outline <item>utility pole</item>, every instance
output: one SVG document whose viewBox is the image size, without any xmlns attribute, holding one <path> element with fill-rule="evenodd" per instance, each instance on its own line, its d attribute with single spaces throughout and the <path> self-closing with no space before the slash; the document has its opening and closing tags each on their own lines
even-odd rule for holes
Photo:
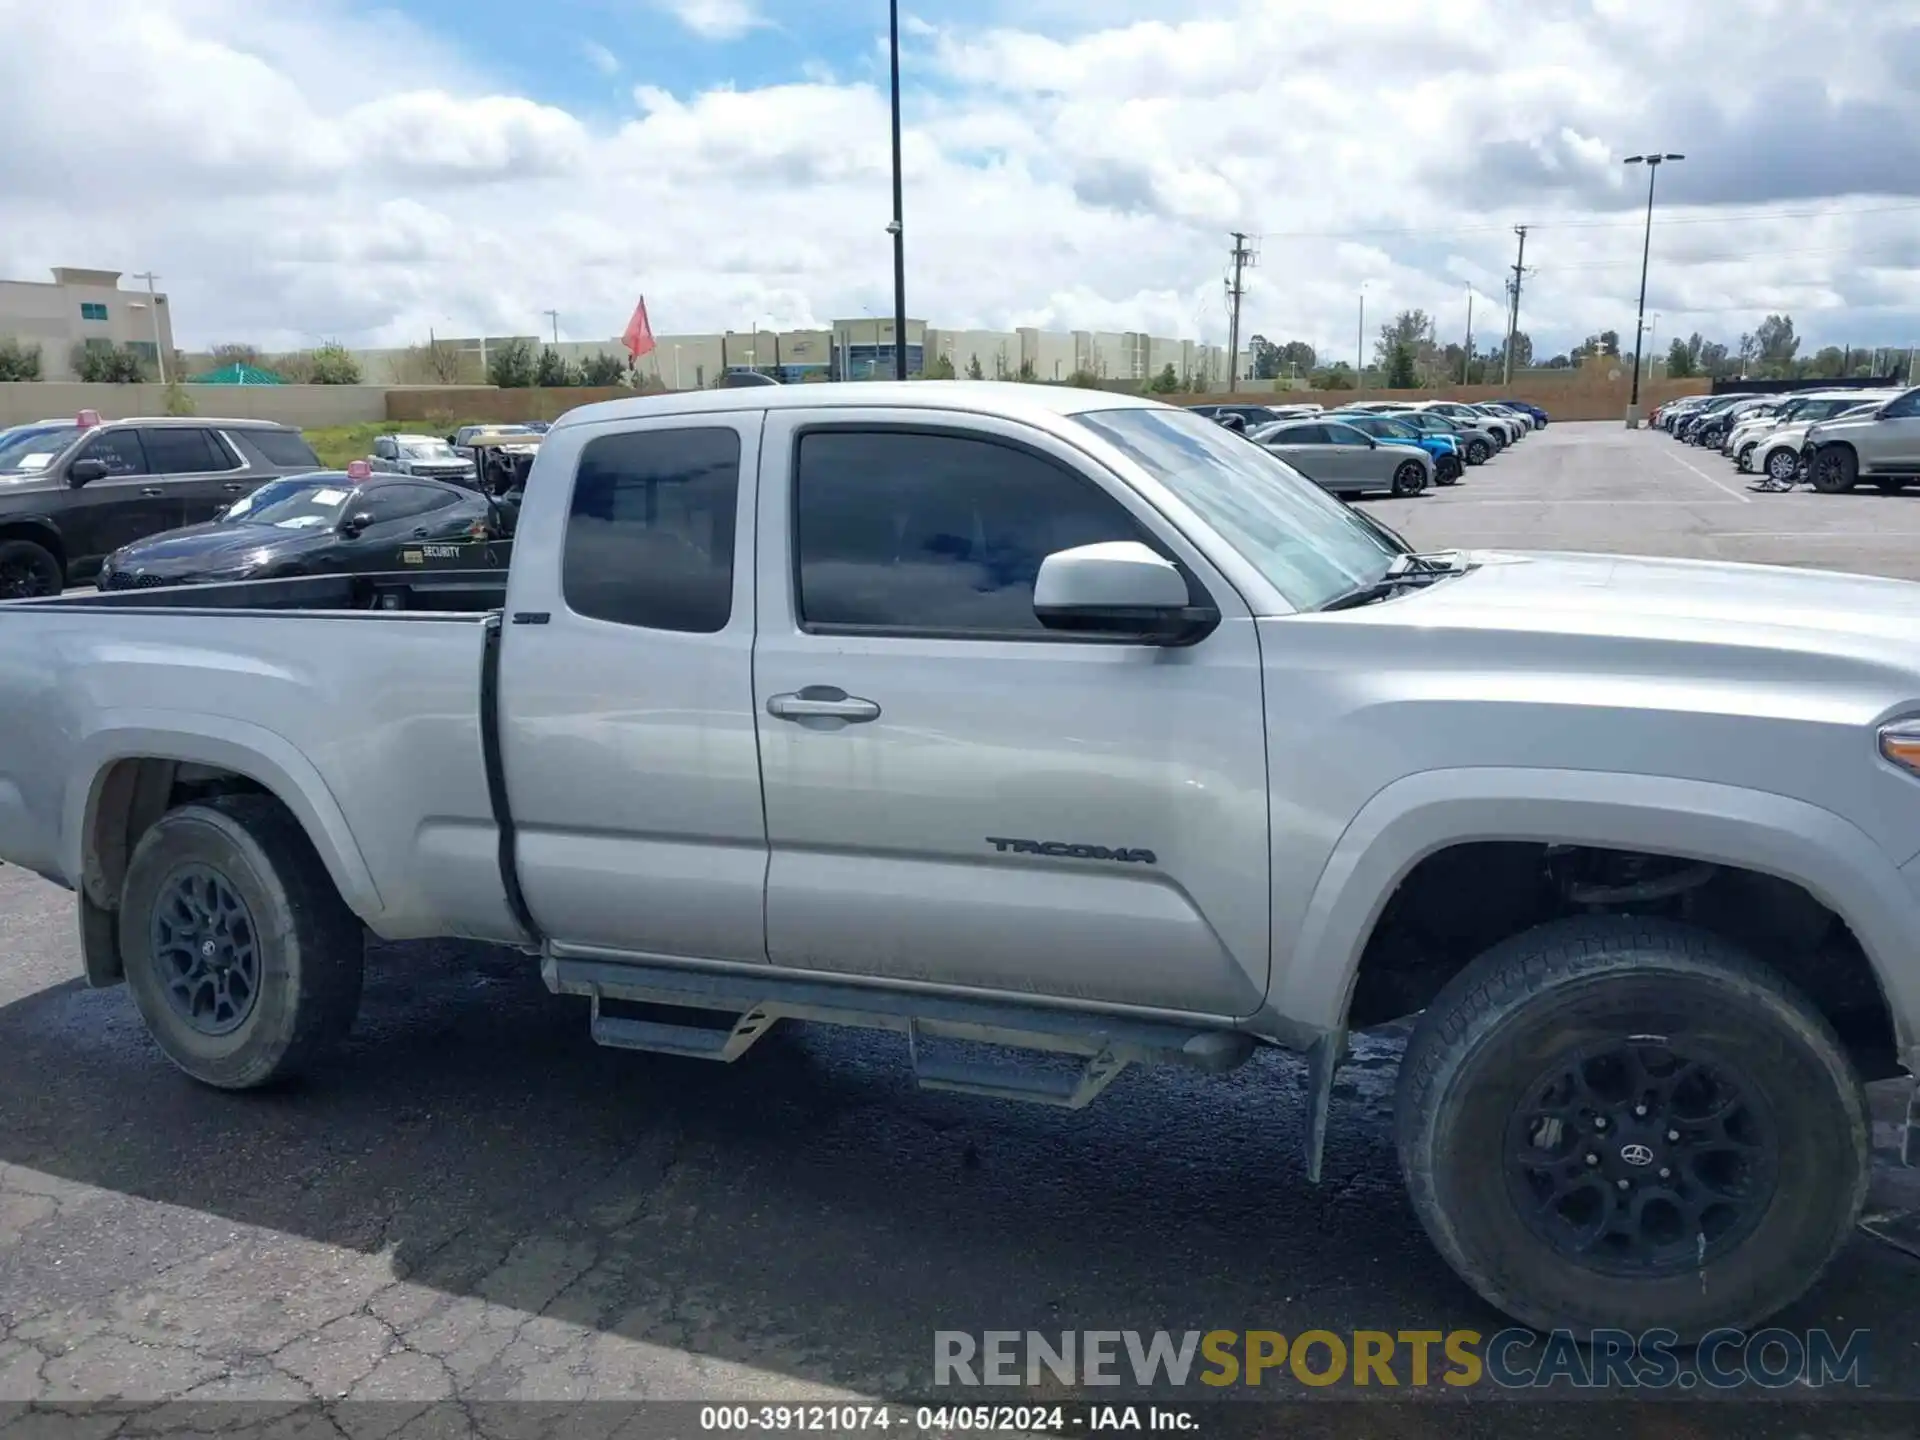
<svg viewBox="0 0 1920 1440">
<path fill-rule="evenodd" d="M 542 312 L 551 321 L 552 329 L 553 343 L 556 347 L 559 343 L 558 330 L 558 313 L 556 309 L 550 309 Z"/>
<path fill-rule="evenodd" d="M 149 292 L 148 306 L 152 322 L 159 383 L 167 384 L 166 358 L 163 345 L 155 283 L 159 277 L 151 271 L 135 275 L 133 279 L 145 281 Z"/>
<path fill-rule="evenodd" d="M 1512 277 L 1508 283 L 1510 299 L 1508 327 L 1503 364 L 1503 386 L 1511 386 L 1512 380 L 1514 343 L 1517 333 L 1519 309 L 1524 272 L 1524 250 L 1528 227 L 1517 224 L 1514 229 L 1518 239 L 1518 249 Z"/>
<path fill-rule="evenodd" d="M 1231 394 L 1237 389 L 1240 327 L 1242 302 L 1244 297 L 1243 271 L 1256 263 L 1256 257 L 1246 244 L 1248 237 L 1245 232 L 1232 232 L 1232 279 L 1227 290 L 1229 310 L 1229 371 L 1227 393 Z"/>
<path fill-rule="evenodd" d="M 1462 380 L 1463 386 L 1471 383 L 1471 367 L 1473 355 L 1473 339 L 1472 322 L 1474 291 L 1470 284 L 1467 291 L 1465 350 Z"/>
</svg>

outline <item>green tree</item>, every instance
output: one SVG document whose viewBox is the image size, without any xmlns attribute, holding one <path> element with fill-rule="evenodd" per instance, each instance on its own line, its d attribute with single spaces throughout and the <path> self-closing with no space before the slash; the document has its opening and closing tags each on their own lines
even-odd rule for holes
<svg viewBox="0 0 1920 1440">
<path fill-rule="evenodd" d="M 587 357 L 581 364 L 579 374 L 579 383 L 586 386 L 605 388 L 622 384 L 628 376 L 628 366 L 618 355 L 602 351 Z"/>
<path fill-rule="evenodd" d="M 1282 373 L 1282 356 L 1280 347 L 1261 335 L 1253 335 L 1248 342 L 1248 348 L 1252 358 L 1251 378 L 1266 380 L 1278 379 Z"/>
<path fill-rule="evenodd" d="M 0 381 L 37 381 L 43 378 L 42 352 L 39 344 L 27 345 L 12 337 L 0 337 Z"/>
<path fill-rule="evenodd" d="M 1151 393 L 1162 394 L 1170 394 L 1179 393 L 1180 380 L 1173 364 L 1167 363 L 1151 381 L 1148 387 Z"/>
<path fill-rule="evenodd" d="M 83 343 L 74 347 L 71 358 L 72 367 L 79 380 L 88 383 L 141 383 L 145 377 L 144 369 L 137 355 L 129 350 L 105 345 L 93 346 Z"/>
<path fill-rule="evenodd" d="M 354 356 L 337 342 L 330 342 L 315 349 L 312 354 L 312 383 L 320 385 L 359 385 L 362 380 L 361 368 Z"/>
<path fill-rule="evenodd" d="M 1676 337 L 1671 341 L 1666 361 L 1666 373 L 1671 378 L 1690 378 L 1695 374 L 1694 366 L 1695 360 L 1686 340 Z"/>
<path fill-rule="evenodd" d="M 1317 355 L 1313 345 L 1303 341 L 1289 341 L 1280 347 L 1280 360 L 1283 374 L 1307 375 L 1313 371 L 1317 363 Z"/>
<path fill-rule="evenodd" d="M 1346 362 L 1340 361 L 1329 367 L 1314 371 L 1311 376 L 1312 388 L 1325 391 L 1342 390 L 1351 390 L 1356 388 L 1354 370 Z"/>
<path fill-rule="evenodd" d="M 1100 389 L 1100 376 L 1092 369 L 1083 366 L 1075 370 L 1068 378 L 1066 383 L 1074 388 L 1091 389 Z"/>
<path fill-rule="evenodd" d="M 209 355 L 213 362 L 212 369 L 222 369 L 235 365 L 244 365 L 250 367 L 261 367 L 262 355 L 258 347 L 246 342 L 227 342 L 210 347 Z"/>
<path fill-rule="evenodd" d="M 535 368 L 534 384 L 544 388 L 564 388 L 579 384 L 578 371 L 553 347 L 542 347 Z"/>
<path fill-rule="evenodd" d="M 1408 389 L 1417 387 L 1418 383 L 1413 347 L 1404 343 L 1397 343 L 1392 348 L 1387 358 L 1386 371 L 1386 387 L 1392 389 Z"/>
<path fill-rule="evenodd" d="M 924 374 L 926 379 L 949 380 L 957 379 L 957 373 L 950 355 L 943 354 L 936 357 L 926 368 Z"/>
<path fill-rule="evenodd" d="M 494 347 L 489 352 L 487 370 L 488 382 L 501 389 L 527 388 L 535 384 L 538 364 L 531 342 L 521 338 L 514 338 Z"/>
<path fill-rule="evenodd" d="M 1027 358 L 1023 358 L 1018 365 L 1014 378 L 1018 381 L 1024 383 L 1036 383 L 1039 378 L 1033 361 Z"/>
<path fill-rule="evenodd" d="M 1828 346 L 1822 348 L 1805 362 L 1806 373 L 1812 378 L 1833 378 L 1841 376 L 1846 364 L 1845 354 L 1840 347 Z"/>
<path fill-rule="evenodd" d="M 1598 353 L 1603 356 L 1616 357 L 1621 355 L 1619 333 L 1614 330 L 1603 330 L 1598 337 Z"/>
<path fill-rule="evenodd" d="M 196 404 L 182 383 L 177 379 L 171 379 L 165 389 L 164 407 L 166 415 L 183 417 L 196 414 Z"/>
<path fill-rule="evenodd" d="M 984 379 L 984 372 L 977 354 L 970 356 L 966 371 L 966 378 L 977 381 Z"/>
<path fill-rule="evenodd" d="M 1429 339 L 1433 326 L 1432 320 L 1423 309 L 1401 311 L 1391 321 L 1380 328 L 1374 349 L 1373 365 L 1383 369 L 1390 369 L 1396 347 L 1406 347 L 1411 361 L 1416 363 L 1430 351 L 1437 361 L 1437 349 Z"/>
<path fill-rule="evenodd" d="M 1793 372 L 1793 363 L 1800 344 L 1790 316 L 1782 314 L 1769 314 L 1758 326 L 1753 335 L 1755 357 L 1762 373 L 1776 377 L 1790 376 Z"/>
</svg>

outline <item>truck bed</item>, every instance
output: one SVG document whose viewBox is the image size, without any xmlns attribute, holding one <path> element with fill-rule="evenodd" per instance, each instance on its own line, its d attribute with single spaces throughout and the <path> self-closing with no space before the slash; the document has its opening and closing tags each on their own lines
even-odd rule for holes
<svg viewBox="0 0 1920 1440">
<path fill-rule="evenodd" d="M 0 603 L 0 678 L 9 700 L 9 742 L 0 746 L 0 854 L 72 887 L 82 882 L 91 785 L 121 762 L 158 763 L 189 787 L 232 775 L 282 796 L 311 834 L 327 837 L 334 882 L 376 933 L 391 939 L 453 934 L 512 943 L 522 935 L 503 890 L 486 721 L 506 577 L 502 572 L 442 572 L 308 577 L 139 589 Z"/>
</svg>

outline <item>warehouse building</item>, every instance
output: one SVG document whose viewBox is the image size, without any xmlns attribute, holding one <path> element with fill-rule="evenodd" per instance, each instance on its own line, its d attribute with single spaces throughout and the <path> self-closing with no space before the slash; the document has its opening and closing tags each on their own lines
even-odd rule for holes
<svg viewBox="0 0 1920 1440">
<path fill-rule="evenodd" d="M 43 380 L 74 380 L 73 354 L 77 348 L 130 349 L 152 366 L 160 350 L 173 355 L 173 334 L 166 294 L 119 288 L 120 271 L 63 267 L 52 269 L 52 283 L 0 280 L 0 337 L 40 349 Z"/>
</svg>

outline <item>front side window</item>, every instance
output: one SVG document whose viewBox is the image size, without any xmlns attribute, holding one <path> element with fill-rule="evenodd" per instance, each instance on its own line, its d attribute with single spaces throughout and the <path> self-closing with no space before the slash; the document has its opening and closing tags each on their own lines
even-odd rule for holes
<svg viewBox="0 0 1920 1440">
<path fill-rule="evenodd" d="M 1882 419 L 1905 419 L 1920 416 L 1920 388 L 1907 392 L 1888 403 L 1880 413 Z"/>
<path fill-rule="evenodd" d="M 1369 444 L 1368 437 L 1351 426 L 1344 424 L 1332 424 L 1325 427 L 1329 443 L 1333 445 L 1364 448 Z"/>
<path fill-rule="evenodd" d="M 725 628 L 731 615 L 736 518 L 740 477 L 740 440 L 732 428 L 692 428 L 628 432 L 593 439 L 582 451 L 564 544 L 562 582 L 565 603 L 580 615 L 633 627 L 712 634 Z"/>
<path fill-rule="evenodd" d="M 150 473 L 138 433 L 131 429 L 118 429 L 98 432 L 80 448 L 75 458 L 99 460 L 104 463 L 109 476 L 145 475 Z"/>
<path fill-rule="evenodd" d="M 1030 451 L 984 439 L 930 431 L 826 431 L 807 432 L 800 440 L 794 480 L 799 617 L 807 627 L 847 628 L 975 637 L 1048 635 L 1033 611 L 1033 587 L 1041 562 L 1052 552 L 1103 541 L 1148 539 L 1121 505 L 1091 482 Z M 1253 449 L 1202 417 L 1190 418 L 1232 444 Z"/>
<path fill-rule="evenodd" d="M 379 524 L 402 520 L 429 513 L 453 504 L 459 497 L 451 492 L 434 487 L 418 485 L 387 485 L 365 493 L 357 510 L 370 516 L 371 523 Z"/>
</svg>

